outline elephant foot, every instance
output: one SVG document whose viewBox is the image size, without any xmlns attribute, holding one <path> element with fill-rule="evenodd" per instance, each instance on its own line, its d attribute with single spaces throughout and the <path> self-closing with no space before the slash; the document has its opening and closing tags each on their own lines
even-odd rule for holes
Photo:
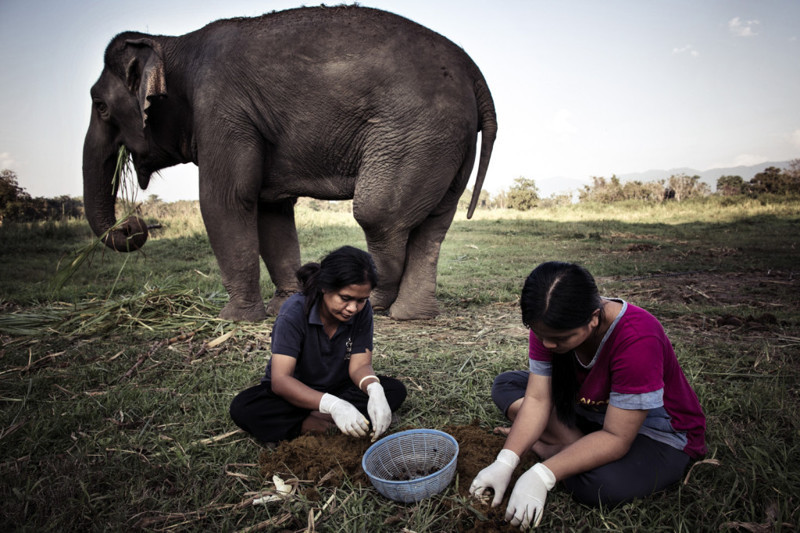
<svg viewBox="0 0 800 533">
<path fill-rule="evenodd" d="M 262 302 L 246 307 L 244 307 L 236 303 L 231 301 L 223 308 L 219 315 L 222 319 L 240 322 L 258 322 L 263 320 L 268 316 Z"/>
<path fill-rule="evenodd" d="M 278 312 L 285 301 L 293 294 L 300 291 L 276 290 L 274 295 L 267 304 L 266 308 L 266 312 L 267 316 L 277 316 Z"/>
<path fill-rule="evenodd" d="M 412 303 L 410 304 L 399 299 L 389 308 L 389 315 L 392 319 L 399 320 L 419 320 L 435 318 L 439 313 L 438 304 L 434 298 L 433 303 Z"/>
<path fill-rule="evenodd" d="M 373 310 L 378 312 L 388 310 L 397 297 L 397 292 L 391 293 L 379 289 L 375 289 L 370 296 L 370 302 L 373 308 Z"/>
</svg>

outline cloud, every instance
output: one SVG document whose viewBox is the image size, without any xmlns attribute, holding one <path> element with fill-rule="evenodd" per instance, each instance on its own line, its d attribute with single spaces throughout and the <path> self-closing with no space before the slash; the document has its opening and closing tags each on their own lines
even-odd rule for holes
<svg viewBox="0 0 800 533">
<path fill-rule="evenodd" d="M 741 37 L 750 37 L 758 35 L 753 28 L 761 22 L 757 20 L 742 21 L 739 17 L 735 17 L 729 21 L 728 26 L 730 31 L 735 35 Z"/>
<path fill-rule="evenodd" d="M 697 57 L 700 55 L 698 51 L 694 49 L 693 45 L 688 45 L 678 48 L 673 48 L 673 54 L 679 54 L 688 53 L 693 57 Z"/>
<path fill-rule="evenodd" d="M 0 169 L 7 169 L 12 167 L 16 164 L 15 160 L 9 152 L 2 152 L 0 155 Z"/>
<path fill-rule="evenodd" d="M 556 133 L 563 136 L 568 136 L 577 133 L 577 129 L 572 122 L 572 113 L 565 109 L 560 109 L 555 114 L 553 118 L 553 128 Z"/>
</svg>

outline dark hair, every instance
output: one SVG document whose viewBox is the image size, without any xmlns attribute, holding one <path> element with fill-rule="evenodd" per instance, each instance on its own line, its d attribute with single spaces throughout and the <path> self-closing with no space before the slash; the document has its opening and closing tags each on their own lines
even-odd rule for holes
<svg viewBox="0 0 800 533">
<path fill-rule="evenodd" d="M 590 322 L 594 312 L 600 309 L 602 318 L 602 302 L 594 278 L 586 269 L 577 264 L 553 261 L 541 264 L 532 271 L 526 280 L 522 292 L 520 301 L 523 323 L 529 328 L 537 322 L 555 330 L 569 330 L 584 326 Z M 558 418 L 569 426 L 573 426 L 575 421 L 575 402 L 578 389 L 574 355 L 554 356 L 552 360 L 552 394 Z"/>
<path fill-rule="evenodd" d="M 335 291 L 350 285 L 368 283 L 374 289 L 378 282 L 377 270 L 374 261 L 369 253 L 351 246 L 344 246 L 331 252 L 319 263 L 312 262 L 304 265 L 297 271 L 296 276 L 302 287 L 302 293 L 306 296 L 305 311 L 307 316 L 315 303 L 321 299 L 324 291 Z"/>
</svg>

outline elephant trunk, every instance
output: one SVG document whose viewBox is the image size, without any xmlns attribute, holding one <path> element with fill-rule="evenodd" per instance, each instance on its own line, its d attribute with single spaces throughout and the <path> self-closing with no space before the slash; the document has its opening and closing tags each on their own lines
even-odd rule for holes
<svg viewBox="0 0 800 533">
<path fill-rule="evenodd" d="M 147 225 L 140 217 L 131 216 L 121 223 L 117 223 L 115 213 L 115 202 L 119 184 L 114 181 L 119 145 L 112 141 L 108 141 L 109 137 L 98 131 L 97 118 L 93 116 L 84 144 L 83 163 L 84 193 L 84 205 L 87 219 L 95 235 L 102 238 L 105 245 L 117 251 L 128 252 L 137 250 L 143 246 L 148 237 Z"/>
</svg>

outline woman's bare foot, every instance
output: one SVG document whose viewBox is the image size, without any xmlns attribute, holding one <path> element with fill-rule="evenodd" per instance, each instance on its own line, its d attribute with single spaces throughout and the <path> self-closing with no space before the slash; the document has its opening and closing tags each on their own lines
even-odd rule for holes
<svg viewBox="0 0 800 533">
<path fill-rule="evenodd" d="M 335 425 L 330 415 L 323 414 L 318 411 L 312 411 L 302 424 L 300 434 L 325 434 L 330 428 L 335 427 Z"/>
<path fill-rule="evenodd" d="M 533 452 L 542 460 L 548 459 L 562 450 L 565 446 L 562 444 L 550 444 L 544 443 L 539 439 L 532 447 Z"/>
<path fill-rule="evenodd" d="M 543 443 L 540 439 L 530 448 L 534 453 L 543 460 L 545 460 L 562 450 L 565 446 L 562 444 L 551 444 Z M 510 434 L 511 428 L 509 427 L 495 427 L 492 433 L 499 435 L 507 436 Z"/>
</svg>

